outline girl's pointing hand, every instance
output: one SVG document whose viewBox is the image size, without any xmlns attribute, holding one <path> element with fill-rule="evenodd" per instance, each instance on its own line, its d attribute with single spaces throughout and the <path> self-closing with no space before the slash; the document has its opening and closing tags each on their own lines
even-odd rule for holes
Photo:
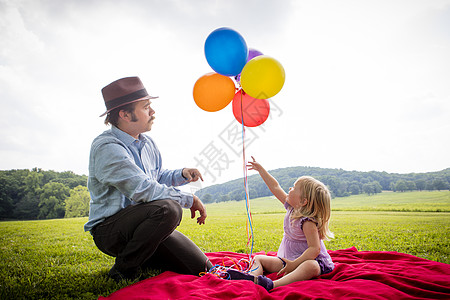
<svg viewBox="0 0 450 300">
<path fill-rule="evenodd" d="M 249 166 L 249 170 L 255 170 L 259 172 L 261 169 L 262 171 L 262 166 L 257 162 L 256 161 L 252 155 L 251 157 L 253 161 L 249 161 L 247 165 L 248 168 Z"/>
</svg>

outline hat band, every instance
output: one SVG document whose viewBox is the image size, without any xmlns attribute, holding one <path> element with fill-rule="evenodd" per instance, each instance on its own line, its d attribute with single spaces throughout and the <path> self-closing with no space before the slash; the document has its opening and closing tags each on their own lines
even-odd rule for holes
<svg viewBox="0 0 450 300">
<path fill-rule="evenodd" d="M 140 90 L 139 90 L 129 94 L 113 99 L 105 103 L 105 105 L 107 109 L 108 110 L 124 105 L 134 100 L 135 100 L 148 96 L 148 94 L 145 88 Z"/>
</svg>

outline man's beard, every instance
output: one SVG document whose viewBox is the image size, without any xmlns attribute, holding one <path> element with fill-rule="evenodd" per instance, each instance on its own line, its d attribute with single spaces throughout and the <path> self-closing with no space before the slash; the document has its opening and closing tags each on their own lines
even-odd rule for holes
<svg viewBox="0 0 450 300">
<path fill-rule="evenodd" d="M 139 120 L 134 112 L 132 112 L 131 115 L 131 121 L 134 122 L 138 122 Z M 153 116 L 151 116 L 150 120 L 147 122 L 150 123 L 156 118 Z"/>
<path fill-rule="evenodd" d="M 131 112 L 131 122 L 138 122 L 139 121 L 138 118 L 137 118 L 135 113 L 133 112 Z"/>
</svg>

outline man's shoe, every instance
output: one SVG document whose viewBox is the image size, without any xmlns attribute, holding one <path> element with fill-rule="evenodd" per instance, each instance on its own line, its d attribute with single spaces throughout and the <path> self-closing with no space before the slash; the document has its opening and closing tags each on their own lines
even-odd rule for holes
<svg viewBox="0 0 450 300">
<path fill-rule="evenodd" d="M 108 274 L 108 277 L 112 279 L 116 282 L 118 283 L 123 280 L 131 280 L 135 279 L 136 276 L 128 274 L 125 274 L 119 271 L 114 265 L 110 270 Z"/>
</svg>

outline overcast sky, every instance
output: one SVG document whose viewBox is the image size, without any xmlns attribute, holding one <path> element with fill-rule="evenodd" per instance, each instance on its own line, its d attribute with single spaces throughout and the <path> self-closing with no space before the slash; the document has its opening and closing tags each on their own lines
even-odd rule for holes
<svg viewBox="0 0 450 300">
<path fill-rule="evenodd" d="M 99 116 L 105 109 L 100 89 L 114 80 L 129 76 L 139 76 L 150 94 L 160 96 L 153 103 L 156 119 L 151 133 L 162 153 L 164 168 L 197 167 L 203 172 L 206 186 L 242 177 L 243 167 L 241 126 L 234 119 L 230 105 L 218 112 L 205 112 L 196 106 L 192 94 L 193 85 L 200 76 L 212 71 L 204 55 L 204 43 L 209 33 L 220 27 L 231 27 L 243 36 L 247 45 L 277 59 L 286 69 L 286 82 L 280 93 L 269 100 L 271 107 L 271 117 L 262 126 L 247 129 L 246 155 L 255 157 L 268 169 L 295 166 L 306 166 L 363 171 L 382 171 L 400 173 L 437 171 L 450 167 L 450 0 L 294 1 L 208 1 L 162 1 L 0 0 L 0 170 L 40 167 L 45 170 L 70 171 L 87 175 L 90 144 L 95 137 L 107 128 Z"/>
</svg>

